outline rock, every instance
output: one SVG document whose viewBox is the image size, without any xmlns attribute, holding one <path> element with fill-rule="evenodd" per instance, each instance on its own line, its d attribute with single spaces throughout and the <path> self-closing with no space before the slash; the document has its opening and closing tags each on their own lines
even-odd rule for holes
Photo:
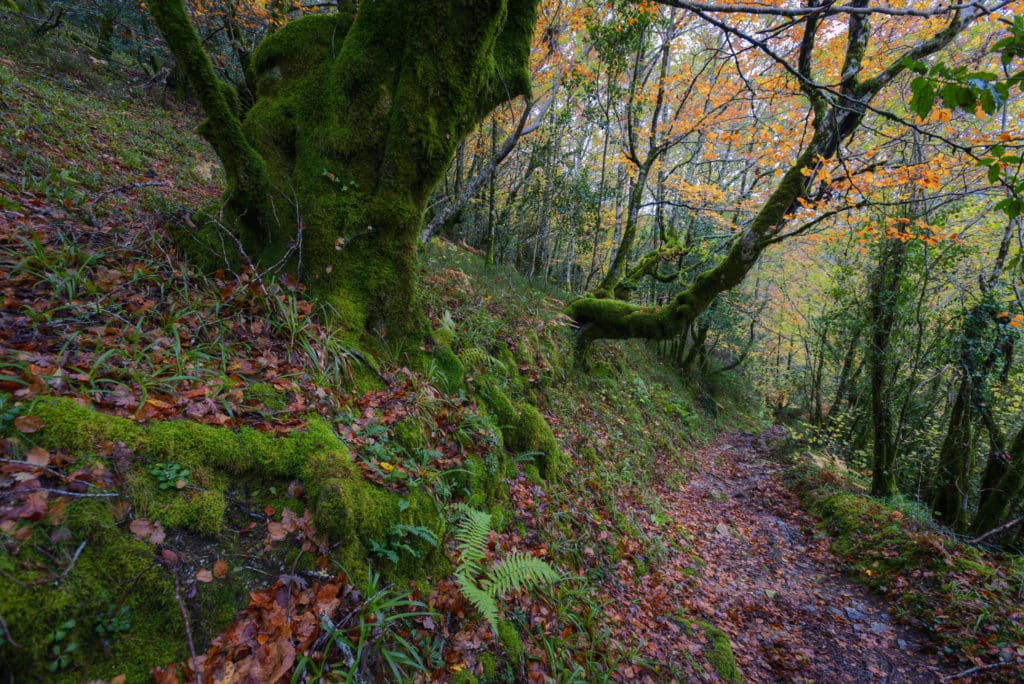
<svg viewBox="0 0 1024 684">
<path fill-rule="evenodd" d="M 844 610 L 847 618 L 851 620 L 862 621 L 860 620 L 865 620 L 868 616 L 864 613 L 857 609 L 852 607 L 846 607 Z"/>
<path fill-rule="evenodd" d="M 720 522 L 715 526 L 716 531 L 719 535 L 726 536 L 730 536 L 730 530 L 729 526 L 722 522 Z"/>
<path fill-rule="evenodd" d="M 876 622 L 872 622 L 869 627 L 870 631 L 876 634 L 881 634 L 888 631 L 889 627 L 887 624 Z"/>
</svg>

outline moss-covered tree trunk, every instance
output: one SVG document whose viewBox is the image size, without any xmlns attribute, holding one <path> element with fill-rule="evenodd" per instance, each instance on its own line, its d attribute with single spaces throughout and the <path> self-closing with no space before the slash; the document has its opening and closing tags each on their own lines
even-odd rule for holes
<svg viewBox="0 0 1024 684">
<path fill-rule="evenodd" d="M 873 442 L 872 493 L 876 496 L 894 496 L 897 492 L 894 468 L 897 445 L 895 439 L 890 392 L 892 370 L 889 362 L 892 335 L 896 324 L 900 285 L 906 261 L 906 243 L 898 239 L 886 239 L 880 248 L 881 252 L 871 285 L 869 311 L 871 334 L 867 355 L 870 375 Z"/>
<path fill-rule="evenodd" d="M 948 429 L 940 450 L 935 492 L 932 498 L 932 509 L 936 518 L 952 529 L 962 531 L 966 520 L 966 501 L 970 486 L 973 446 L 973 421 L 972 410 L 973 390 L 970 376 L 964 372 L 961 376 L 959 387 L 950 414 Z"/>
<path fill-rule="evenodd" d="M 416 246 L 426 201 L 466 134 L 499 103 L 529 92 L 528 58 L 536 14 L 536 0 L 425 1 L 377 0 L 355 4 L 342 0 L 335 15 L 311 15 L 288 24 L 265 39 L 251 59 L 257 100 L 242 117 L 233 90 L 217 80 L 180 0 L 152 0 L 151 13 L 191 83 L 208 117 L 201 130 L 221 159 L 227 176 L 224 221 L 203 230 L 229 232 L 238 237 L 246 256 L 263 268 L 282 262 L 321 299 L 332 305 L 353 328 L 405 339 L 423 327 L 415 296 Z M 207 241 L 219 245 L 223 236 L 209 235 Z"/>
<path fill-rule="evenodd" d="M 1002 523 L 1024 494 L 1024 428 L 1017 433 L 1006 455 L 1006 467 L 1002 475 L 991 486 L 991 490 L 980 504 L 972 526 L 972 532 L 979 535 L 994 529 Z"/>
</svg>

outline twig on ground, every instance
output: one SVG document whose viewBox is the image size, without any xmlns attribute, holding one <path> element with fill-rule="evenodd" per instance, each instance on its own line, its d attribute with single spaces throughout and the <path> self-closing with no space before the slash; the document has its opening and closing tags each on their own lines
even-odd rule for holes
<svg viewBox="0 0 1024 684">
<path fill-rule="evenodd" d="M 82 492 L 82 493 L 50 488 L 43 488 L 43 490 L 53 494 L 64 496 L 83 498 L 116 498 L 122 496 L 119 492 Z"/>
<path fill-rule="evenodd" d="M 96 227 L 98 222 L 94 212 L 95 205 L 104 197 L 111 194 L 147 187 L 153 187 L 158 186 L 165 187 L 169 187 L 168 181 L 148 181 L 131 183 L 107 189 L 99 193 L 91 202 L 86 205 L 87 220 L 90 226 Z"/>
<path fill-rule="evenodd" d="M 946 676 L 939 680 L 941 682 L 949 682 L 954 681 L 968 677 L 978 673 L 1013 667 L 1024 666 L 1024 658 L 1011 661 L 1006 661 L 973 667 L 958 673 Z"/>
<path fill-rule="evenodd" d="M 181 595 L 179 578 L 176 570 L 174 574 L 175 597 L 181 612 L 185 628 L 187 643 L 191 659 L 191 663 L 195 676 L 195 684 L 202 684 L 199 671 L 199 667 L 188 613 Z"/>
<path fill-rule="evenodd" d="M 63 581 L 73 568 L 82 552 L 87 544 L 87 540 L 83 540 L 77 548 L 72 557 L 71 561 L 59 577 L 54 581 L 53 586 L 56 587 Z"/>
</svg>

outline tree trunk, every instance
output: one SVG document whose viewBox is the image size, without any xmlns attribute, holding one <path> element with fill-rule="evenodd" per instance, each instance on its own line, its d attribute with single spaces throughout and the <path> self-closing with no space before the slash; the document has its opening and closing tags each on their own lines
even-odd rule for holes
<svg viewBox="0 0 1024 684">
<path fill-rule="evenodd" d="M 905 263 L 906 243 L 898 239 L 886 239 L 880 248 L 881 252 L 869 296 L 869 316 L 871 327 L 871 337 L 867 354 L 869 366 L 873 431 L 873 457 L 872 494 L 876 496 L 894 496 L 897 492 L 894 467 L 896 459 L 896 449 L 890 391 L 890 344 L 897 317 L 899 293 Z"/>
<path fill-rule="evenodd" d="M 334 307 L 355 332 L 368 331 L 400 339 L 421 334 L 425 329 L 415 293 L 416 249 L 426 201 L 466 134 L 499 103 L 529 92 L 528 58 L 536 15 L 536 0 L 486 0 L 470 4 L 436 0 L 411 3 L 393 0 L 353 3 L 341 0 L 337 15 L 316 14 L 293 21 L 264 39 L 252 58 L 257 100 L 242 119 L 234 91 L 217 80 L 180 0 L 152 0 L 151 13 L 199 97 L 208 119 L 201 128 L 225 166 L 227 185 L 223 229 L 237 234 L 246 253 L 260 267 L 283 262 L 315 295 Z M 205 240 L 218 245 L 220 236 L 210 233 Z"/>
</svg>

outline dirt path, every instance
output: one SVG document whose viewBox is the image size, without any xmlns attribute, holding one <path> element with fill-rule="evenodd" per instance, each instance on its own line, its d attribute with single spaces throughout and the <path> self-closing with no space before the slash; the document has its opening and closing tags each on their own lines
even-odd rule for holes
<svg viewBox="0 0 1024 684">
<path fill-rule="evenodd" d="M 697 590 L 707 594 L 714 613 L 708 616 L 731 637 L 740 667 L 750 680 L 759 681 L 900 682 L 933 681 L 944 668 L 925 635 L 893 619 L 884 600 L 842 576 L 840 564 L 828 551 L 829 540 L 815 529 L 815 522 L 777 478 L 777 466 L 764 459 L 764 446 L 754 437 L 731 434 L 701 453 L 696 474 L 677 492 L 663 492 L 666 504 L 686 513 L 685 526 L 694 537 L 693 545 L 704 564 Z"/>
<path fill-rule="evenodd" d="M 677 666 L 665 680 L 716 679 L 704 668 L 692 666 L 708 646 L 700 634 L 685 628 L 686 621 L 671 617 L 680 615 L 707 620 L 728 634 L 744 678 L 751 682 L 932 682 L 955 669 L 938 655 L 925 634 L 896 620 L 885 600 L 846 578 L 837 559 L 829 551 L 829 541 L 778 478 L 779 467 L 768 460 L 762 441 L 748 435 L 726 435 L 696 454 L 695 471 L 678 487 L 663 482 L 655 487 L 663 508 L 661 525 L 649 532 L 674 537 L 685 553 L 677 553 L 651 577 L 644 577 L 643 590 L 632 589 L 627 582 L 619 585 L 620 600 L 639 612 L 664 616 L 640 631 L 648 653 Z M 627 619 L 628 631 L 636 635 L 639 627 Z M 674 527 L 663 523 L 664 517 L 677 521 Z"/>
</svg>

